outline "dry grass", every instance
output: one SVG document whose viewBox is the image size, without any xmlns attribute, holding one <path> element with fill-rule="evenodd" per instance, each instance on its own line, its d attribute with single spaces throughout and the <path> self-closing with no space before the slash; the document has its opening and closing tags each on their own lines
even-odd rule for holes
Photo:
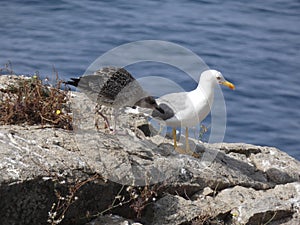
<svg viewBox="0 0 300 225">
<path fill-rule="evenodd" d="M 197 217 L 191 221 L 191 225 L 224 225 L 225 223 L 225 222 L 216 218 L 211 217 L 213 216 L 207 215 L 202 215 Z"/>
<path fill-rule="evenodd" d="M 43 125 L 41 126 L 49 125 L 60 128 L 71 130 L 72 128 L 72 119 L 70 106 L 68 105 L 69 99 L 68 90 L 62 90 L 60 89 L 62 82 L 58 77 L 56 72 L 56 83 L 52 86 L 45 86 L 40 78 L 35 75 L 31 77 L 17 79 L 16 83 L 8 85 L 8 87 L 0 89 L 1 94 L 0 97 L 0 124 L 3 125 L 14 124 L 18 125 L 22 124 L 33 125 Z"/>
<path fill-rule="evenodd" d="M 0 69 L 0 74 L 10 74 L 10 75 L 14 74 L 14 73 L 11 61 L 9 61 L 1 68 Z"/>
<path fill-rule="evenodd" d="M 92 176 L 83 181 L 79 182 L 77 182 L 74 184 L 69 186 L 68 189 L 68 193 L 64 196 L 62 196 L 62 194 L 58 189 L 54 189 L 55 194 L 57 199 L 57 202 L 52 204 L 52 206 L 49 212 L 48 213 L 48 218 L 47 222 L 51 224 L 52 225 L 56 225 L 61 223 L 65 217 L 65 215 L 69 209 L 70 207 L 77 199 L 76 195 L 80 188 L 87 184 L 88 183 L 93 182 L 97 180 L 103 180 L 103 179 L 100 175 L 96 174 Z M 54 181 L 58 182 L 59 180 L 58 178 L 54 178 Z"/>
</svg>

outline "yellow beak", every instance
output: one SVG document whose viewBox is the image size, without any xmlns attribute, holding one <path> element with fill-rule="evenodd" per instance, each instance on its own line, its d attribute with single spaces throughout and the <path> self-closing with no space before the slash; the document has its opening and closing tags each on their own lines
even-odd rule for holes
<svg viewBox="0 0 300 225">
<path fill-rule="evenodd" d="M 223 85 L 228 87 L 233 90 L 235 89 L 235 85 L 228 81 L 225 81 L 221 83 Z"/>
</svg>

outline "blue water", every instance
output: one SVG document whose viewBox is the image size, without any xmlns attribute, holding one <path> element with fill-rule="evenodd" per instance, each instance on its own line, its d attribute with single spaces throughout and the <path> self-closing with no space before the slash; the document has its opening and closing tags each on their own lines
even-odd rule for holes
<svg viewBox="0 0 300 225">
<path fill-rule="evenodd" d="M 224 88 L 228 116 L 225 142 L 243 142 L 277 147 L 300 160 L 300 6 L 299 0 L 245 1 L 225 1 L 221 0 L 205 1 L 188 0 L 176 1 L 142 1 L 138 0 L 128 1 L 107 1 L 55 0 L 51 1 L 25 0 L 1 1 L 0 8 L 0 65 L 4 65 L 9 59 L 12 63 L 14 71 L 20 74 L 31 74 L 37 70 L 43 76 L 51 76 L 53 65 L 63 79 L 82 74 L 95 59 L 107 51 L 122 44 L 134 41 L 152 39 L 170 41 L 190 49 L 201 57 L 209 67 L 219 69 L 226 78 L 235 83 L 238 88 L 233 92 Z M 152 66 L 150 71 L 146 64 L 133 72 L 158 75 L 168 70 L 159 66 Z M 196 84 L 178 76 L 169 76 L 189 90 Z"/>
</svg>

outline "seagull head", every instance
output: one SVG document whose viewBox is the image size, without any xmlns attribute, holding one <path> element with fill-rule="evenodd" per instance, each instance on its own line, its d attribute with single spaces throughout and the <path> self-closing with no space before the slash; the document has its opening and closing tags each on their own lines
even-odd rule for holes
<svg viewBox="0 0 300 225">
<path fill-rule="evenodd" d="M 216 70 L 205 70 L 201 75 L 201 79 L 208 81 L 214 84 L 220 84 L 228 87 L 233 90 L 235 89 L 235 85 L 228 81 L 223 77 L 222 73 Z"/>
</svg>

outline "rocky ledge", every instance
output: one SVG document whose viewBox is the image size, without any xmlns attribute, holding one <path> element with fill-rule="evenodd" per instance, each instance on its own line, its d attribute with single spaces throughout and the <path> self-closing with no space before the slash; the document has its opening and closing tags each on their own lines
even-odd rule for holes
<svg viewBox="0 0 300 225">
<path fill-rule="evenodd" d="M 172 140 L 160 136 L 148 126 L 145 117 L 124 113 L 120 117 L 120 134 L 110 134 L 104 127 L 101 118 L 95 120 L 92 103 L 77 92 L 72 96 L 74 117 L 74 132 L 50 127 L 5 125 L 0 127 L 0 218 L 2 225 L 23 224 L 87 224 L 91 225 L 114 224 L 176 224 L 180 225 L 197 224 L 240 224 L 257 225 L 262 224 L 277 225 L 281 224 L 300 225 L 300 162 L 276 148 L 239 143 L 197 144 L 191 139 L 194 149 L 200 154 L 200 158 L 178 154 L 173 149 Z"/>
</svg>

